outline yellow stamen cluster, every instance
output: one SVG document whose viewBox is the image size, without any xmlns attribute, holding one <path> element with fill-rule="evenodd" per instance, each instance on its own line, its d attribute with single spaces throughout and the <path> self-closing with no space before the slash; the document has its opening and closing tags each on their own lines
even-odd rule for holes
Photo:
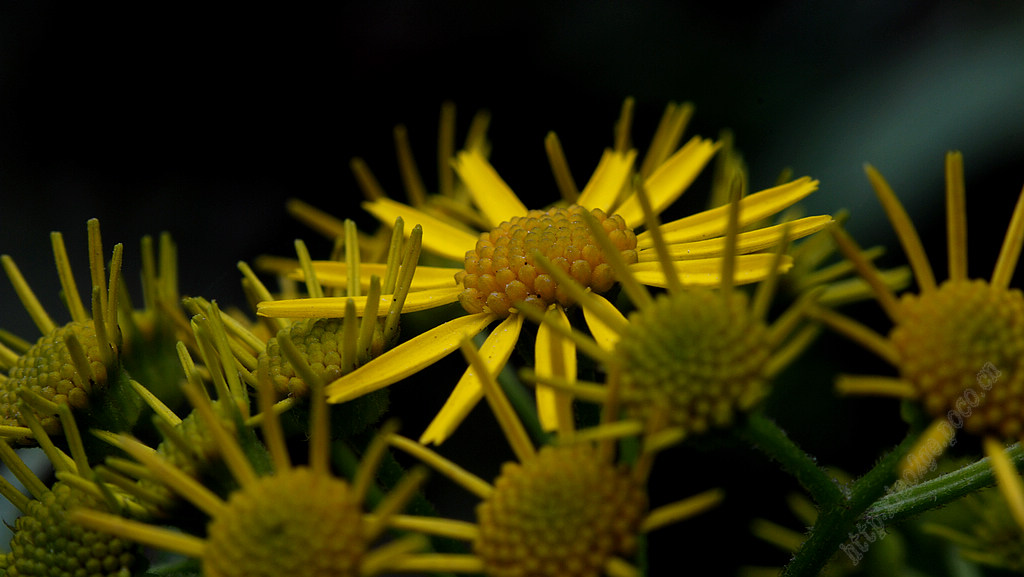
<svg viewBox="0 0 1024 577">
<path fill-rule="evenodd" d="M 487 575 L 494 577 L 569 577 L 598 575 L 612 556 L 631 554 L 635 547 L 638 528 L 647 506 L 646 494 L 626 470 L 601 459 L 591 446 L 582 444 L 562 447 L 544 446 L 535 457 L 523 463 L 507 463 L 496 481 L 494 494 L 477 507 L 480 535 L 474 546 L 475 553 L 483 560 Z"/>
<path fill-rule="evenodd" d="M 0 417 L 2 424 L 10 426 L 26 426 L 19 413 L 23 409 L 18 397 L 18 391 L 31 391 L 54 403 L 68 405 L 76 409 L 86 409 L 89 405 L 89 396 L 105 388 L 107 381 L 107 369 L 103 362 L 96 331 L 91 321 L 69 323 L 55 329 L 41 338 L 19 358 L 9 372 L 8 379 L 0 381 Z M 68 337 L 72 337 L 81 345 L 82 361 L 88 364 L 91 374 L 82 375 L 68 345 Z M 56 436 L 61 430 L 59 420 L 54 415 L 38 415 L 46 433 Z"/>
<path fill-rule="evenodd" d="M 6 559 L 5 576 L 10 577 L 119 577 L 139 574 L 146 564 L 140 548 L 136 545 L 117 537 L 84 528 L 67 520 L 67 511 L 73 507 L 105 508 L 102 501 L 83 491 L 58 481 L 40 500 L 32 500 L 23 515 L 16 520 L 11 544 L 11 550 Z"/>
<path fill-rule="evenodd" d="M 1024 296 L 1018 289 L 1008 290 L 993 287 L 983 280 L 946 281 L 935 290 L 918 295 L 909 294 L 902 297 L 899 307 L 899 320 L 889 336 L 896 350 L 901 377 L 915 388 L 928 412 L 937 418 L 946 419 L 948 411 L 956 411 L 965 429 L 975 434 L 992 433 L 1001 438 L 1014 438 L 1024 430 Z"/>
<path fill-rule="evenodd" d="M 763 397 L 767 386 L 766 366 L 771 354 L 768 329 L 761 320 L 750 315 L 745 293 L 692 288 L 681 292 L 659 295 L 652 305 L 632 313 L 628 327 L 617 344 L 616 355 L 623 360 L 623 399 L 633 412 L 647 417 L 654 409 L 667 409 L 670 423 L 683 428 L 686 433 L 702 433 L 712 426 L 728 426 L 736 412 L 746 410 Z"/>
<path fill-rule="evenodd" d="M 482 233 L 474 249 L 466 253 L 464 268 L 455 278 L 465 286 L 458 298 L 466 311 L 472 314 L 488 311 L 504 319 L 517 301 L 544 308 L 556 302 L 566 307 L 574 302 L 552 276 L 539 267 L 533 256 L 536 251 L 571 275 L 576 281 L 598 293 L 607 292 L 615 282 L 614 274 L 599 246 L 591 234 L 582 214 L 588 209 L 572 204 L 567 208 L 553 208 L 546 211 L 532 210 L 525 216 L 512 218 L 489 232 Z M 635 263 L 637 259 L 635 234 L 618 214 L 609 216 L 597 209 L 590 212 L 601 224 L 627 264 Z"/>
<path fill-rule="evenodd" d="M 223 577 L 278 577 L 286 575 L 297 577 L 354 577 L 360 575 L 360 563 L 368 545 L 362 534 L 361 509 L 348 484 L 337 478 L 315 473 L 307 467 L 279 471 L 273 476 L 260 477 L 232 494 L 223 512 L 215 517 L 208 526 L 208 540 L 203 560 L 204 575 Z"/>
<path fill-rule="evenodd" d="M 297 322 L 284 329 L 313 372 L 322 378 L 324 382 L 330 382 L 349 372 L 343 369 L 345 361 L 351 361 L 345 358 L 344 345 L 343 319 L 320 319 Z M 260 354 L 269 357 L 269 370 L 278 396 L 304 397 L 308 394 L 309 386 L 297 373 L 282 352 L 278 337 L 268 339 L 266 350 Z"/>
</svg>

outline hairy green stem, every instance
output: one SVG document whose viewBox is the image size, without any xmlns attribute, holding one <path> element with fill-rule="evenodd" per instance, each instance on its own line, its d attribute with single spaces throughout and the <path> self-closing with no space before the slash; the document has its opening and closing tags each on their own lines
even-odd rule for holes
<svg viewBox="0 0 1024 577">
<path fill-rule="evenodd" d="M 817 464 L 816 460 L 805 452 L 772 420 L 758 410 L 748 415 L 745 425 L 741 430 L 741 434 L 754 443 L 758 448 L 780 464 L 785 471 L 794 476 L 819 506 L 823 508 L 843 501 L 844 497 L 835 480 Z"/>
<path fill-rule="evenodd" d="M 995 478 L 987 456 L 974 463 L 932 479 L 891 492 L 874 503 L 865 513 L 865 518 L 879 518 L 887 523 L 901 520 L 956 500 L 970 493 L 995 484 Z M 1007 455 L 1018 469 L 1024 462 L 1024 448 L 1018 443 L 1007 449 Z"/>
<path fill-rule="evenodd" d="M 866 541 L 874 541 L 877 537 L 875 533 L 867 534 L 859 527 L 855 527 L 864 512 L 875 503 L 896 478 L 899 461 L 916 440 L 916 435 L 908 435 L 899 445 L 883 457 L 873 468 L 854 483 L 847 498 L 839 503 L 828 506 L 822 505 L 820 514 L 807 539 L 796 553 L 793 559 L 783 570 L 782 577 L 814 576 L 818 574 L 832 556 L 850 539 L 850 548 L 862 534 Z"/>
</svg>

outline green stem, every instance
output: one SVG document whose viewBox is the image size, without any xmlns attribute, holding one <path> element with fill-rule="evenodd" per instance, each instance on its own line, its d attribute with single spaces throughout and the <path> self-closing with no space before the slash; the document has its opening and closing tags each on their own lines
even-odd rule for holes
<svg viewBox="0 0 1024 577">
<path fill-rule="evenodd" d="M 853 540 L 862 534 L 869 543 L 876 539 L 877 535 L 863 535 L 867 532 L 858 526 L 855 534 L 855 526 L 866 509 L 876 502 L 890 484 L 895 480 L 899 461 L 917 438 L 909 434 L 898 446 L 883 457 L 877 465 L 853 484 L 848 498 L 839 503 L 822 507 L 818 518 L 808 537 L 789 564 L 783 570 L 782 577 L 813 576 L 818 574 L 832 556 L 837 552 L 847 539 Z"/>
<path fill-rule="evenodd" d="M 771 458 L 780 463 L 784 470 L 794 476 L 819 506 L 823 508 L 840 503 L 845 499 L 834 478 L 817 465 L 816 460 L 805 452 L 771 419 L 759 411 L 749 414 L 744 427 L 740 430 L 743 435 Z"/>
<path fill-rule="evenodd" d="M 995 484 L 995 478 L 989 462 L 989 458 L 985 457 L 976 462 L 944 475 L 890 493 L 880 499 L 865 512 L 865 517 L 882 519 L 888 522 L 898 521 L 936 507 L 944 505 L 975 491 Z M 1024 462 L 1024 449 L 1018 443 L 1007 449 L 1007 455 L 1018 469 Z"/>
</svg>

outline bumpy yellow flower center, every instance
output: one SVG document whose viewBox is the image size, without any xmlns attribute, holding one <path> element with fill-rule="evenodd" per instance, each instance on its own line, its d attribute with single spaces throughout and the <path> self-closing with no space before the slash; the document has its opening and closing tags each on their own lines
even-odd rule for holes
<svg viewBox="0 0 1024 577">
<path fill-rule="evenodd" d="M 10 369 L 8 379 L 0 383 L 0 419 L 5 426 L 25 426 L 25 422 L 20 419 L 20 405 L 17 392 L 21 390 L 30 390 L 58 404 L 67 404 L 76 409 L 83 409 L 89 406 L 89 396 L 105 389 L 107 382 L 107 369 L 103 363 L 94 326 L 91 322 L 72 322 L 57 328 L 41 338 L 18 359 L 14 367 Z M 80 374 L 64 340 L 72 333 L 81 345 L 94 377 Z M 47 433 L 53 435 L 61 431 L 57 416 L 39 416 Z"/>
<path fill-rule="evenodd" d="M 484 561 L 486 574 L 492 577 L 571 577 L 599 575 L 611 556 L 630 554 L 634 550 L 638 527 L 647 506 L 646 494 L 625 470 L 604 461 L 588 446 L 543 447 L 534 459 L 522 464 L 511 463 L 504 465 L 492 496 L 477 507 L 480 535 L 474 546 L 475 553 Z"/>
<path fill-rule="evenodd" d="M 616 355 L 624 361 L 623 382 L 623 399 L 633 413 L 646 418 L 654 409 L 667 410 L 671 424 L 682 427 L 688 433 L 702 433 L 711 426 L 728 426 L 738 411 L 746 410 L 763 397 L 767 382 L 765 370 L 771 351 L 767 328 L 761 320 L 750 316 L 746 294 L 732 291 L 721 292 L 694 288 L 679 293 L 659 295 L 652 305 L 631 314 L 629 327 L 617 344 Z"/>
<path fill-rule="evenodd" d="M 926 410 L 937 418 L 948 418 L 953 426 L 978 434 L 992 433 L 1004 438 L 1014 438 L 1024 431 L 1024 296 L 1021 291 L 996 288 L 981 280 L 944 282 L 937 290 L 920 295 L 905 295 L 900 302 L 900 321 L 889 334 L 897 353 L 901 377 L 911 383 L 918 392 Z"/>
<path fill-rule="evenodd" d="M 309 468 L 297 468 L 278 472 L 272 476 L 262 477 L 252 484 L 231 494 L 225 511 L 213 519 L 208 526 L 208 539 L 203 558 L 203 573 L 211 577 L 354 577 L 360 574 L 359 568 L 367 545 L 362 534 L 361 504 L 354 500 L 348 484 L 338 478 L 314 474 Z"/>
<path fill-rule="evenodd" d="M 614 274 L 599 246 L 595 241 L 582 215 L 586 209 L 576 204 L 565 208 L 553 208 L 546 211 L 532 210 L 526 216 L 516 217 L 481 235 L 474 249 L 466 253 L 464 268 L 455 278 L 465 287 L 458 298 L 466 311 L 472 314 L 487 311 L 506 318 L 517 301 L 544 308 L 556 302 L 568 307 L 573 302 L 551 275 L 537 264 L 533 255 L 538 252 L 569 274 L 582 285 L 600 293 L 609 290 L 615 282 Z M 607 216 L 597 208 L 591 211 L 628 264 L 637 262 L 636 235 L 619 215 Z"/>
<path fill-rule="evenodd" d="M 7 558 L 6 576 L 13 577 L 45 576 L 50 577 L 117 577 L 140 574 L 146 565 L 142 550 L 138 545 L 104 533 L 85 529 L 68 521 L 67 512 L 70 508 L 79 507 L 105 510 L 103 502 L 96 497 L 58 481 L 43 499 L 31 501 L 25 514 L 17 519 L 10 544 L 11 552 Z"/>
<path fill-rule="evenodd" d="M 343 376 L 343 319 L 317 319 L 297 322 L 284 329 L 296 347 L 316 374 L 322 377 L 326 383 Z M 270 357 L 270 371 L 275 389 L 279 396 L 291 396 L 304 397 L 308 394 L 309 386 L 298 376 L 290 363 L 283 355 L 277 337 L 269 338 L 264 354 Z"/>
</svg>

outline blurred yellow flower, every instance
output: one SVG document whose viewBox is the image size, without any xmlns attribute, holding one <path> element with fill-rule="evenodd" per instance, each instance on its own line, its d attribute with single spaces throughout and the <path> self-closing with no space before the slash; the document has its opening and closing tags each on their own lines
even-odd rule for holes
<svg viewBox="0 0 1024 577">
<path fill-rule="evenodd" d="M 556 443 L 535 448 L 509 402 L 494 379 L 476 347 L 466 337 L 460 345 L 469 362 L 481 375 L 485 396 L 518 460 L 503 464 L 499 477 L 491 484 L 430 449 L 410 439 L 391 434 L 390 444 L 413 455 L 482 499 L 476 508 L 476 523 L 431 517 L 395 515 L 390 522 L 395 527 L 471 542 L 473 554 L 426 554 L 405 559 L 397 565 L 403 570 L 482 573 L 494 577 L 528 575 L 533 577 L 632 576 L 641 574 L 631 561 L 640 535 L 700 513 L 720 503 L 724 494 L 715 489 L 649 510 L 646 483 L 658 445 L 649 442 L 658 431 L 658 424 L 616 420 L 613 411 L 604 411 L 601 425 L 577 431 L 570 422 L 558 425 Z M 616 462 L 615 447 L 619 438 L 640 436 L 643 448 L 631 463 Z M 618 388 L 614 381 L 608 385 L 613 391 Z"/>
<path fill-rule="evenodd" d="M 959 428 L 980 437 L 1017 521 L 1024 527 L 1024 484 L 1003 450 L 1002 440 L 1019 440 L 1024 433 L 1024 301 L 1021 291 L 1009 287 L 1024 240 L 1024 190 L 1019 198 L 990 280 L 968 278 L 965 194 L 962 154 L 950 151 L 945 157 L 948 260 L 949 279 L 938 284 L 910 218 L 883 177 L 871 165 L 866 167 L 867 174 L 903 246 L 920 292 L 896 297 L 877 270 L 842 229 L 834 228 L 839 247 L 871 286 L 880 305 L 895 325 L 886 337 L 836 312 L 820 309 L 814 315 L 898 368 L 899 377 L 842 375 L 836 385 L 842 393 L 877 394 L 918 401 L 933 420 L 908 455 L 901 470 L 904 481 L 913 485 L 927 466 L 951 443 Z"/>
</svg>

